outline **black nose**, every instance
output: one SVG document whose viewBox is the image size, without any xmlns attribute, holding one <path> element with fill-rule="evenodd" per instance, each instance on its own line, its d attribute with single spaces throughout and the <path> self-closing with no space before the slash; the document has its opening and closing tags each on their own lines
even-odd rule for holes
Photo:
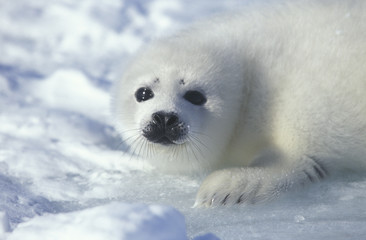
<svg viewBox="0 0 366 240">
<path fill-rule="evenodd" d="M 176 141 L 180 139 L 186 133 L 186 129 L 185 125 L 181 122 L 177 114 L 173 112 L 168 112 L 160 111 L 152 114 L 151 120 L 147 126 L 143 129 L 143 136 L 145 137 L 150 141 L 156 143 L 160 143 L 166 145 L 172 144 Z"/>
<path fill-rule="evenodd" d="M 177 124 L 178 124 L 179 120 L 178 116 L 175 113 L 171 112 L 165 112 L 161 111 L 153 114 L 152 117 L 153 122 L 163 128 L 172 127 Z"/>
</svg>

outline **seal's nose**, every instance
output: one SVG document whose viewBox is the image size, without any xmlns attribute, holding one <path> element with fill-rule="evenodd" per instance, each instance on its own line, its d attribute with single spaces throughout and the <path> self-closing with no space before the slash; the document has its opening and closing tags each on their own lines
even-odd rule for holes
<svg viewBox="0 0 366 240">
<path fill-rule="evenodd" d="M 184 124 L 180 120 L 177 114 L 173 112 L 158 111 L 160 112 L 153 113 L 151 117 L 151 121 L 149 123 L 143 130 L 143 136 L 147 138 L 150 142 L 159 143 L 165 145 L 174 144 L 186 134 L 187 130 Z"/>
<path fill-rule="evenodd" d="M 172 127 L 177 124 L 178 124 L 179 120 L 178 115 L 173 112 L 165 112 L 161 111 L 153 114 L 152 117 L 153 122 L 158 125 L 162 128 Z"/>
</svg>

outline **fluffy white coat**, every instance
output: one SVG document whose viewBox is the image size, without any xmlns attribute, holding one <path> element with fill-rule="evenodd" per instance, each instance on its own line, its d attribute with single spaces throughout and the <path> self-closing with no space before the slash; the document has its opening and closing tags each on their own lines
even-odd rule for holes
<svg viewBox="0 0 366 240">
<path fill-rule="evenodd" d="M 117 128 L 132 154 L 148 159 L 162 171 L 186 173 L 205 172 L 220 169 L 208 176 L 201 186 L 197 195 L 196 206 L 209 206 L 239 203 L 252 203 L 270 199 L 292 187 L 319 180 L 344 170 L 365 171 L 366 165 L 366 1 L 327 1 L 287 3 L 249 7 L 239 13 L 222 16 L 200 23 L 171 37 L 158 40 L 142 50 L 131 63 L 124 75 L 116 84 L 113 105 Z M 141 135 L 141 130 L 151 119 L 152 113 L 163 110 L 176 112 L 189 128 L 188 137 L 182 144 L 164 145 L 150 142 Z M 183 95 L 190 90 L 200 90 L 208 99 L 201 107 L 184 100 Z M 155 97 L 143 102 L 137 102 L 134 95 L 138 87 L 150 87 Z"/>
</svg>

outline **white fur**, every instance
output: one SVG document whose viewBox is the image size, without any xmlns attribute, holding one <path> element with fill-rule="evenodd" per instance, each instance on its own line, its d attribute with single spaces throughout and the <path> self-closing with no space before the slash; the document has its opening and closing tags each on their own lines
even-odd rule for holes
<svg viewBox="0 0 366 240">
<path fill-rule="evenodd" d="M 150 160 L 162 171 L 187 173 L 209 171 L 226 167 L 235 167 L 213 172 L 203 183 L 197 195 L 196 206 L 208 206 L 235 203 L 251 203 L 269 199 L 294 186 L 308 182 L 313 182 L 346 169 L 365 171 L 366 164 L 366 1 L 352 1 L 323 1 L 250 7 L 240 13 L 221 16 L 199 24 L 172 37 L 157 41 L 141 51 L 126 71 L 123 77 L 116 85 L 113 108 L 116 118 L 116 126 L 125 142 L 134 154 Z M 160 110 L 177 112 L 190 128 L 189 137 L 185 143 L 174 146 L 166 146 L 150 143 L 141 136 L 141 127 L 151 118 L 151 114 Z M 201 89 L 209 99 L 204 106 L 194 106 L 182 98 L 185 91 Z M 133 96 L 136 89 L 148 85 L 154 92 L 154 98 L 138 103 Z M 178 84 L 180 79 L 184 79 L 185 85 Z M 154 83 L 154 78 L 159 78 L 159 83 Z"/>
</svg>

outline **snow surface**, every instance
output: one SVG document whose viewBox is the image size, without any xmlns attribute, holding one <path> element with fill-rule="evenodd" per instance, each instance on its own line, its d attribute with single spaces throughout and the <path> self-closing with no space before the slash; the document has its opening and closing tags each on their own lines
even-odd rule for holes
<svg viewBox="0 0 366 240">
<path fill-rule="evenodd" d="M 185 234 L 184 218 L 176 209 L 165 207 L 161 207 L 153 205 L 148 206 L 135 204 L 111 203 L 106 205 L 92 208 L 86 210 L 71 212 L 73 213 L 47 215 L 34 218 L 33 220 L 20 225 L 8 239 L 38 240 L 39 239 L 66 240 L 78 240 L 82 239 L 95 240 L 103 239 L 112 240 L 129 239 L 140 240 L 151 239 L 150 235 L 155 239 L 159 239 L 172 240 L 170 239 L 182 240 L 186 239 Z"/>
<path fill-rule="evenodd" d="M 302 191 L 287 193 L 276 201 L 254 206 L 239 206 L 208 209 L 198 209 L 192 208 L 196 191 L 202 179 L 182 176 L 167 176 L 149 171 L 149 166 L 125 154 L 109 116 L 109 91 L 113 80 L 120 75 L 129 57 L 143 44 L 156 37 L 171 33 L 197 19 L 216 13 L 240 7 L 246 1 L 191 1 L 175 0 L 131 1 L 111 0 L 107 1 L 87 0 L 77 1 L 18 0 L 0 2 L 0 239 L 193 239 L 197 240 L 244 239 L 366 239 L 366 178 L 331 179 Z"/>
</svg>

